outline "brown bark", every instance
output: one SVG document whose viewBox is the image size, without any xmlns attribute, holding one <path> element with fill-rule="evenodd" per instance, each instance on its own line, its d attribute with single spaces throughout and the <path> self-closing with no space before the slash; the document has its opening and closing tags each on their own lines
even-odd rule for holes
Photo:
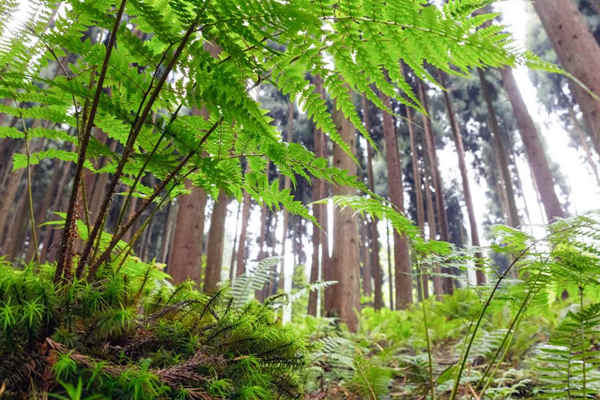
<svg viewBox="0 0 600 400">
<path fill-rule="evenodd" d="M 383 127 L 388 175 L 390 200 L 397 211 L 404 214 L 404 201 L 402 168 L 398 148 L 394 123 L 392 115 L 384 111 L 383 114 Z M 395 271 L 394 276 L 396 292 L 395 304 L 397 309 L 406 309 L 412 302 L 412 270 L 408 240 L 407 236 L 394 231 L 394 253 Z M 381 95 L 381 98 L 386 107 L 391 108 L 391 102 L 388 96 Z"/>
<path fill-rule="evenodd" d="M 0 209 L 0 243 L 6 242 L 7 237 L 4 233 L 7 228 L 7 222 L 10 221 L 11 216 L 15 211 L 15 199 L 25 171 L 24 167 L 11 174 L 7 180 L 2 200 L 2 205 Z"/>
<path fill-rule="evenodd" d="M 240 222 L 240 217 L 242 205 L 239 202 L 238 205 L 236 215 L 235 225 L 234 240 L 232 247 L 230 260 L 230 264 L 229 277 L 230 282 L 233 281 L 234 277 L 237 276 L 235 273 L 236 252 L 237 246 L 238 237 L 238 233 Z"/>
<path fill-rule="evenodd" d="M 478 68 L 482 96 L 486 104 L 488 111 L 488 122 L 494 144 L 495 152 L 498 161 L 500 165 L 500 171 L 502 178 L 508 208 L 507 221 L 509 226 L 517 228 L 520 226 L 520 220 L 516 203 L 513 185 L 511 175 L 508 166 L 507 153 L 501 137 L 495 111 L 489 91 L 489 84 L 485 78 L 484 71 Z"/>
<path fill-rule="evenodd" d="M 530 167 L 535 175 L 536 182 L 547 217 L 550 223 L 557 218 L 563 218 L 565 215 L 557 196 L 554 187 L 554 181 L 539 134 L 523 100 L 515 80 L 511 69 L 506 68 L 502 70 L 503 84 L 510 100 L 527 156 Z"/>
<path fill-rule="evenodd" d="M 311 264 L 310 282 L 313 283 L 318 281 L 320 276 L 319 253 L 322 234 L 318 225 L 313 223 L 312 241 L 313 249 Z M 317 315 L 319 293 L 316 291 L 311 291 L 309 295 L 308 309 L 307 314 L 315 316 Z M 323 141 L 321 137 L 324 134 L 319 130 L 315 128 L 314 131 L 314 150 L 317 157 L 323 157 Z M 312 190 L 312 198 L 313 202 L 321 199 L 321 180 L 316 179 L 313 183 Z M 321 204 L 313 204 L 312 208 L 313 216 L 319 225 L 321 219 L 320 214 Z"/>
<path fill-rule="evenodd" d="M 369 256 L 368 237 L 369 237 L 368 220 L 360 218 L 359 223 L 359 253 L 360 263 L 362 266 L 361 277 L 362 275 L 362 287 L 363 293 L 366 297 L 370 297 L 373 293 L 372 276 Z"/>
<path fill-rule="evenodd" d="M 250 213 L 250 197 L 248 193 L 244 191 L 243 198 L 242 212 L 242 216 L 240 232 L 238 239 L 237 259 L 237 263 L 236 276 L 240 276 L 246 272 L 246 239 Z"/>
<path fill-rule="evenodd" d="M 430 165 L 430 172 L 435 192 L 435 199 L 439 223 L 439 232 L 442 241 L 449 241 L 449 234 L 445 203 L 443 192 L 443 188 L 435 146 L 435 142 L 431 122 L 428 116 L 424 114 L 422 116 L 425 134 L 425 145 L 428 158 Z M 452 278 L 445 276 L 442 280 L 442 287 L 445 294 L 452 294 L 454 289 L 454 283 Z M 419 81 L 418 85 L 420 100 L 428 113 L 428 103 L 424 85 L 422 81 Z M 443 273 L 449 274 L 449 270 L 442 268 Z"/>
<path fill-rule="evenodd" d="M 194 188 L 188 180 L 186 187 L 192 190 L 190 194 L 179 197 L 179 206 L 175 226 L 174 237 L 169 259 L 168 271 L 176 284 L 191 279 L 199 285 L 201 276 L 202 248 L 204 233 L 205 208 L 207 200 L 207 195 L 201 188 L 195 187 Z"/>
<path fill-rule="evenodd" d="M 171 241 L 174 224 L 174 221 L 176 213 L 176 207 L 174 203 L 170 202 L 167 207 L 167 214 L 166 221 L 163 234 L 161 238 L 161 241 L 159 253 L 159 260 L 164 263 L 167 263 L 168 255 L 169 248 L 171 247 Z"/>
<path fill-rule="evenodd" d="M 394 289 L 394 285 L 392 267 L 391 243 L 390 238 L 390 224 L 386 222 L 386 246 L 387 258 L 388 280 L 388 287 L 389 303 L 389 307 L 392 311 L 394 308 L 394 294 L 393 296 Z"/>
<path fill-rule="evenodd" d="M 424 180 L 427 214 L 429 240 L 437 240 L 437 225 L 435 219 L 435 209 L 433 203 L 433 198 L 431 188 L 431 175 L 427 173 Z M 438 301 L 441 300 L 442 296 L 444 293 L 442 282 L 442 277 L 440 276 L 441 270 L 438 264 L 431 266 L 434 270 L 433 279 L 433 291 Z"/>
<path fill-rule="evenodd" d="M 358 318 L 356 313 L 360 306 L 360 279 L 357 217 L 351 209 L 341 209 L 336 207 L 334 211 L 334 239 L 331 271 L 334 279 L 338 282 L 333 288 L 333 292 L 331 309 L 327 310 L 329 315 L 337 315 L 348 327 L 353 333 L 358 327 Z M 334 116 L 341 139 L 348 144 L 350 149 L 355 149 L 356 136 L 354 128 L 350 123 L 338 109 Z M 334 148 L 334 167 L 345 170 L 351 175 L 356 175 L 357 168 L 355 163 L 337 144 Z M 352 195 L 356 193 L 355 189 L 334 185 L 333 190 L 333 195 Z"/>
<path fill-rule="evenodd" d="M 599 174 L 596 162 L 594 160 L 590 146 L 588 142 L 588 137 L 586 137 L 585 131 L 581 125 L 577 117 L 573 108 L 569 108 L 569 117 L 571 120 L 578 139 L 579 144 L 582 146 L 585 152 L 585 159 L 591 169 L 596 181 L 596 183 L 600 188 L 600 174 Z"/>
<path fill-rule="evenodd" d="M 572 0 L 534 0 L 533 5 L 553 45 L 554 49 L 563 68 L 569 72 L 592 91 L 596 96 L 600 96 L 600 75 L 596 69 L 600 63 L 600 48 L 594 37 L 589 30 L 583 16 L 579 13 L 576 3 Z M 581 109 L 596 151 L 600 154 L 600 100 L 594 98 L 578 85 L 571 85 L 574 90 L 574 95 Z"/>
<path fill-rule="evenodd" d="M 412 110 L 408 107 L 406 107 L 406 112 L 409 135 L 410 148 L 411 154 L 415 196 L 416 200 L 417 222 L 422 237 L 424 237 L 424 228 L 425 218 L 420 169 L 419 166 L 419 158 L 416 143 L 413 122 Z M 425 272 L 422 277 L 419 277 L 418 283 L 423 282 L 422 293 L 424 298 L 429 298 L 429 285 L 430 275 Z M 420 295 L 421 291 L 418 292 Z"/>
<path fill-rule="evenodd" d="M 208 235 L 206 266 L 204 284 L 204 293 L 213 293 L 217 290 L 217 286 L 220 280 L 223 261 L 224 238 L 225 232 L 225 221 L 229 200 L 223 191 L 221 191 L 214 205 L 211 217 L 211 223 Z"/>
<path fill-rule="evenodd" d="M 480 242 L 473 204 L 470 186 L 465 159 L 465 153 L 461 134 L 450 97 L 449 91 L 443 91 L 448 116 L 456 148 L 458 163 L 462 181 L 463 193 L 468 215 L 471 237 L 471 242 L 474 247 L 480 247 Z M 486 282 L 486 277 L 484 272 L 481 268 L 483 264 L 477 261 L 476 278 L 477 285 L 484 285 Z M 446 80 L 443 72 L 440 73 L 442 86 L 446 86 Z M 478 251 L 475 258 L 480 261 L 482 258 L 481 254 Z"/>
</svg>

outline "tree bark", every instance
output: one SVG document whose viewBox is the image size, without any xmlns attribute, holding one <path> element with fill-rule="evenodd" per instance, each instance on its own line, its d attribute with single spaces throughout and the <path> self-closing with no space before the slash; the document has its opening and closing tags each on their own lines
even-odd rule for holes
<svg viewBox="0 0 600 400">
<path fill-rule="evenodd" d="M 332 278 L 338 282 L 333 288 L 331 309 L 327 310 L 329 315 L 338 316 L 342 322 L 346 323 L 351 332 L 355 332 L 358 327 L 358 318 L 356 313 L 360 306 L 360 283 L 358 235 L 357 217 L 351 209 L 342 209 L 335 207 L 334 212 L 334 241 L 332 259 Z M 334 116 L 335 121 L 342 140 L 348 144 L 350 149 L 355 149 L 356 136 L 354 128 L 350 122 L 344 117 L 341 111 L 337 110 Z M 351 175 L 356 175 L 357 170 L 356 165 L 353 161 L 337 144 L 334 148 L 334 166 L 346 171 Z M 357 192 L 352 188 L 335 185 L 333 189 L 333 195 L 353 195 Z"/>
<path fill-rule="evenodd" d="M 425 218 L 423 198 L 422 190 L 421 175 L 419 165 L 419 159 L 415 137 L 412 112 L 410 107 L 406 107 L 406 112 L 409 135 L 410 148 L 412 161 L 412 167 L 416 202 L 417 218 L 417 223 L 422 237 L 424 237 L 424 228 Z M 429 298 L 429 286 L 430 274 L 424 272 L 422 278 L 418 280 L 423 282 L 422 294 L 424 298 Z"/>
<path fill-rule="evenodd" d="M 589 30 L 583 16 L 579 13 L 577 6 L 573 0 L 534 0 L 533 5 L 552 43 L 561 65 L 587 87 L 596 95 L 600 96 L 600 76 L 597 69 L 600 64 L 600 48 L 594 37 Z M 572 85 L 577 102 L 580 106 L 596 151 L 600 154 L 600 100 L 594 98 L 578 85 Z"/>
<path fill-rule="evenodd" d="M 236 262 L 237 266 L 236 271 L 236 276 L 243 275 L 246 271 L 246 244 L 247 230 L 249 221 L 250 211 L 250 197 L 248 193 L 244 190 L 243 199 L 242 212 L 242 216 L 240 232 L 238 239 L 237 259 Z"/>
<path fill-rule="evenodd" d="M 188 180 L 186 187 L 192 190 L 190 194 L 179 197 L 179 206 L 176 219 L 174 237 L 169 259 L 168 271 L 172 278 L 174 283 L 178 284 L 190 278 L 200 286 L 202 259 L 202 249 L 204 233 L 205 208 L 207 200 L 207 195 L 201 188 L 193 187 Z"/>
<path fill-rule="evenodd" d="M 225 231 L 225 222 L 229 200 L 223 191 L 221 191 L 214 205 L 211 217 L 211 224 L 209 229 L 207 247 L 206 269 L 204 279 L 204 293 L 212 293 L 216 292 L 219 281 L 220 282 L 223 260 L 224 239 Z"/>
<path fill-rule="evenodd" d="M 371 217 L 368 221 L 369 242 L 370 246 L 369 259 L 374 282 L 374 308 L 377 310 L 383 308 L 382 277 L 382 273 L 379 253 L 380 249 L 379 242 L 379 235 L 377 227 L 377 220 Z M 373 166 L 373 149 L 369 143 L 367 143 L 367 169 L 368 187 L 373 193 L 375 189 Z M 370 118 L 372 109 L 364 96 L 362 98 L 362 104 L 364 119 L 364 125 L 368 132 L 371 133 L 371 127 Z"/>
<path fill-rule="evenodd" d="M 313 223 L 312 240 L 313 250 L 311 262 L 310 282 L 313 283 L 318 281 L 320 277 L 319 253 L 322 234 L 318 225 Z M 309 293 L 308 314 L 316 317 L 318 308 L 319 293 L 313 290 Z M 323 157 L 323 142 L 321 137 L 323 134 L 319 129 L 315 128 L 314 131 L 314 150 L 317 157 Z M 321 179 L 315 180 L 312 186 L 312 198 L 313 202 L 321 199 Z M 312 209 L 313 216 L 317 222 L 320 222 L 320 214 L 321 204 L 313 204 Z"/>
<path fill-rule="evenodd" d="M 390 199 L 396 210 L 404 215 L 404 201 L 402 168 L 398 148 L 394 123 L 392 115 L 384 111 L 383 114 L 383 128 L 388 174 Z M 408 240 L 407 236 L 394 231 L 394 236 L 395 286 L 396 290 L 395 295 L 395 299 L 396 309 L 406 309 L 412 302 L 412 270 Z M 391 103 L 390 98 L 384 95 L 379 95 L 386 107 L 391 108 Z"/>
<path fill-rule="evenodd" d="M 507 153 L 501 137 L 495 111 L 489 90 L 489 84 L 485 78 L 483 70 L 478 69 L 481 91 L 482 96 L 486 104 L 488 111 L 488 122 L 494 144 L 495 152 L 498 161 L 500 165 L 500 170 L 504 186 L 504 192 L 506 195 L 508 209 L 507 220 L 509 226 L 517 228 L 520 226 L 520 220 L 516 203 L 513 185 L 511 175 L 508 166 Z"/>
<path fill-rule="evenodd" d="M 566 217 L 557 196 L 554 187 L 554 181 L 544 149 L 537 130 L 533 121 L 522 98 L 511 69 L 505 67 L 502 71 L 503 84 L 512 106 L 519 130 L 526 152 L 529 164 L 534 174 L 543 205 L 549 222 L 551 222 L 557 218 L 561 218 Z"/>
<path fill-rule="evenodd" d="M 465 159 L 465 153 L 461 134 L 450 97 L 449 91 L 443 91 L 448 116 L 456 148 L 458 163 L 462 181 L 463 193 L 468 215 L 471 235 L 471 242 L 474 247 L 480 247 L 480 242 L 477 224 L 473 204 L 467 169 Z M 477 252 L 475 255 L 477 260 L 476 279 L 477 285 L 482 285 L 486 284 L 486 277 L 482 267 L 483 266 L 481 253 Z M 446 86 L 446 80 L 443 72 L 440 72 L 442 86 Z"/>
<path fill-rule="evenodd" d="M 422 117 L 425 133 L 425 145 L 430 165 L 430 171 L 435 191 L 435 198 L 439 222 L 439 232 L 442 241 L 449 241 L 449 235 L 448 224 L 443 189 L 435 145 L 432 126 L 429 117 L 423 113 Z M 445 294 L 452 294 L 454 289 L 454 283 L 452 278 L 445 276 L 442 280 L 442 287 Z M 428 113 L 428 103 L 424 85 L 422 81 L 418 81 L 419 91 L 420 100 Z M 451 272 L 445 268 L 441 268 L 444 273 L 448 274 Z"/>
</svg>

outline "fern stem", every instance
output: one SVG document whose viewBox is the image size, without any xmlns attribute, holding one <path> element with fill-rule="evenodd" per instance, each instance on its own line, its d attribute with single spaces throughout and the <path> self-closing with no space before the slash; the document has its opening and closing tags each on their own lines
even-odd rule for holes
<svg viewBox="0 0 600 400">
<path fill-rule="evenodd" d="M 458 392 L 462 375 L 464 371 L 470 350 L 472 346 L 476 335 L 483 320 L 483 318 L 493 299 L 501 283 L 517 262 L 519 260 L 526 254 L 533 245 L 530 245 L 519 253 L 505 270 L 496 282 L 482 309 L 479 314 L 478 318 L 461 361 L 459 370 L 449 400 L 455 400 Z"/>
<path fill-rule="evenodd" d="M 420 272 L 419 277 L 421 284 L 419 287 L 419 296 L 424 300 L 421 301 L 423 316 L 423 321 L 424 325 L 428 360 L 429 380 L 432 398 L 432 400 L 436 400 L 435 385 L 433 375 L 433 367 L 432 354 L 431 341 L 429 333 L 429 324 L 426 306 L 427 301 L 424 298 L 423 289 L 423 285 L 428 283 L 423 279 L 424 275 L 421 267 L 421 263 L 417 262 L 417 268 Z"/>
<path fill-rule="evenodd" d="M 98 260 L 92 264 L 89 271 L 88 280 L 93 279 L 100 264 L 107 260 L 115 246 L 118 242 L 153 201 L 176 176 L 192 157 L 197 153 L 204 143 L 223 121 L 224 117 L 221 117 L 205 134 L 201 139 L 196 149 L 190 152 L 168 176 L 163 180 L 161 184 L 147 200 L 140 209 L 136 211 L 135 215 L 114 235 L 108 247 L 101 255 Z M 188 174 L 193 171 L 189 171 Z"/>
<path fill-rule="evenodd" d="M 32 257 L 32 261 L 38 261 L 38 241 L 37 237 L 35 216 L 33 203 L 32 186 L 32 180 L 30 160 L 31 155 L 29 143 L 28 130 L 22 117 L 21 119 L 24 127 L 25 143 L 26 156 L 27 166 L 27 185 L 28 205 L 31 223 L 32 239 L 32 245 L 34 250 Z"/>
<path fill-rule="evenodd" d="M 139 117 L 134 122 L 131 129 L 121 158 L 114 173 L 110 183 L 109 188 L 106 193 L 96 221 L 87 241 L 78 264 L 76 272 L 76 277 L 81 277 L 85 266 L 88 260 L 94 240 L 99 233 L 100 223 L 106 214 L 113 195 L 126 163 L 133 151 L 135 142 L 156 100 L 164 85 L 168 76 L 172 71 L 196 29 L 197 23 L 195 22 L 190 25 L 169 63 L 165 69 Z M 90 279 L 95 274 L 95 268 L 90 268 L 94 270 L 91 274 Z"/>
<path fill-rule="evenodd" d="M 71 230 L 74 216 L 76 203 L 84 164 L 96 113 L 98 106 L 111 55 L 116 42 L 117 32 L 121 22 L 127 0 L 122 0 L 113 26 L 107 48 L 89 115 L 81 140 L 71 195 L 68 208 L 58 262 L 54 279 L 56 281 L 62 279 L 63 272 L 66 260 L 70 255 L 68 250 L 73 239 Z"/>
</svg>

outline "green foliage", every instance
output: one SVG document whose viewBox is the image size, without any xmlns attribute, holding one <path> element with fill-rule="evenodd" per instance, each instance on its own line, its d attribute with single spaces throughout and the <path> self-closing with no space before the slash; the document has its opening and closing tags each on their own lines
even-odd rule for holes
<svg viewBox="0 0 600 400">
<path fill-rule="evenodd" d="M 233 307 L 234 297 L 224 290 L 211 298 L 195 291 L 188 282 L 176 287 L 162 282 L 166 274 L 149 271 L 160 267 L 131 258 L 125 274 L 119 265 L 102 269 L 96 282 L 75 281 L 67 286 L 53 284 L 53 265 L 32 265 L 21 271 L 3 262 L 0 266 L 0 325 L 4 331 L 0 338 L 0 377 L 10 394 L 29 394 L 36 387 L 47 387 L 55 398 L 74 399 L 112 398 L 131 399 L 195 398 L 199 397 L 253 399 L 294 398 L 302 388 L 297 374 L 305 364 L 306 352 L 303 338 L 290 328 L 280 326 L 276 311 L 255 302 L 243 302 Z"/>
</svg>

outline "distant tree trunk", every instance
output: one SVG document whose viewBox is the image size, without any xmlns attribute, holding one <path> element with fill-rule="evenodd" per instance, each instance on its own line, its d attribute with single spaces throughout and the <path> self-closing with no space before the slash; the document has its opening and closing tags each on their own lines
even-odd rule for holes
<svg viewBox="0 0 600 400">
<path fill-rule="evenodd" d="M 202 250 L 204 231 L 205 210 L 207 199 L 206 192 L 200 188 L 192 186 L 190 182 L 186 182 L 186 187 L 192 190 L 190 194 L 179 197 L 179 206 L 175 226 L 174 237 L 169 259 L 168 271 L 176 285 L 188 279 L 190 279 L 200 285 L 202 261 Z"/>
<path fill-rule="evenodd" d="M 489 84 L 485 78 L 483 70 L 478 69 L 481 91 L 482 96 L 486 104 L 488 111 L 488 121 L 494 144 L 495 153 L 500 166 L 500 170 L 504 186 L 504 192 L 506 195 L 508 209 L 507 220 L 509 226 L 517 228 L 520 226 L 520 220 L 516 203 L 512 180 L 508 166 L 507 153 L 501 137 L 495 111 L 489 90 Z"/>
<path fill-rule="evenodd" d="M 176 213 L 176 207 L 174 203 L 170 202 L 167 207 L 167 212 L 166 223 L 164 228 L 164 232 L 162 236 L 161 244 L 159 254 L 159 260 L 164 263 L 167 263 L 168 253 L 171 243 L 174 221 Z"/>
<path fill-rule="evenodd" d="M 473 204 L 470 186 L 465 159 L 465 154 L 462 137 L 448 91 L 443 91 L 446 106 L 449 120 L 456 148 L 459 168 L 462 180 L 463 193 L 468 215 L 471 235 L 471 242 L 474 247 L 480 247 L 480 242 Z M 477 262 L 476 279 L 478 285 L 482 285 L 486 284 L 486 277 L 482 267 L 482 262 Z M 442 71 L 440 74 L 442 86 L 446 86 L 446 81 L 444 73 Z M 481 252 L 475 254 L 477 260 L 482 260 Z"/>
<path fill-rule="evenodd" d="M 243 275 L 246 271 L 246 241 L 250 212 L 250 196 L 245 190 L 243 196 L 242 212 L 242 216 L 240 232 L 238 239 L 237 257 L 237 263 L 236 276 Z"/>
<path fill-rule="evenodd" d="M 569 117 L 571 120 L 578 139 L 578 144 L 582 146 L 585 152 L 585 159 L 591 169 L 596 181 L 596 183 L 600 188 L 600 175 L 589 144 L 588 139 L 585 134 L 585 131 L 581 125 L 572 107 L 569 107 Z"/>
<path fill-rule="evenodd" d="M 4 233 L 7 229 L 7 223 L 10 219 L 11 216 L 15 211 L 16 196 L 20 186 L 25 170 L 23 167 L 10 175 L 8 179 L 5 188 L 0 210 L 0 244 L 6 242 L 7 237 L 8 235 Z"/>
<path fill-rule="evenodd" d="M 393 296 L 394 288 L 394 284 L 392 266 L 391 244 L 390 235 L 390 230 L 389 228 L 390 224 L 386 221 L 386 244 L 387 258 L 388 280 L 389 308 L 394 311 L 394 294 Z"/>
<path fill-rule="evenodd" d="M 62 163 L 60 168 L 54 167 L 61 171 L 61 175 L 57 182 L 55 191 L 52 192 L 51 202 L 48 207 L 48 211 L 62 211 L 61 206 L 61 202 L 65 195 L 65 188 L 70 177 L 72 164 L 70 163 Z M 46 235 L 45 233 L 40 259 L 42 262 L 46 261 L 51 262 L 55 261 L 52 255 L 53 253 L 51 250 L 52 246 L 56 247 L 56 240 L 59 236 L 56 230 L 49 227 L 51 229 L 46 229 Z M 43 215 L 47 217 L 47 213 Z"/>
<path fill-rule="evenodd" d="M 425 134 L 425 142 L 428 159 L 430 163 L 430 172 L 435 190 L 435 197 L 439 221 L 439 230 L 442 241 L 449 241 L 449 233 L 445 202 L 443 192 L 443 188 L 437 155 L 435 146 L 435 142 L 431 122 L 428 116 L 424 114 L 422 115 Z M 442 287 L 445 294 L 452 294 L 454 289 L 454 283 L 452 278 L 445 276 L 442 280 Z M 428 112 L 428 103 L 427 96 L 423 82 L 419 80 L 419 96 L 424 107 Z M 451 272 L 445 268 L 441 270 L 448 275 Z"/>
<path fill-rule="evenodd" d="M 558 218 L 566 217 L 557 196 L 554 187 L 554 181 L 545 153 L 544 148 L 534 123 L 522 98 L 511 69 L 505 67 L 502 71 L 503 83 L 512 107 L 526 152 L 530 167 L 535 175 L 536 180 L 541 198 L 549 223 Z"/>
<path fill-rule="evenodd" d="M 235 225 L 234 240 L 231 252 L 230 264 L 229 277 L 230 282 L 233 281 L 234 277 L 238 275 L 235 272 L 236 253 L 238 238 L 238 233 L 240 222 L 240 215 L 242 206 L 239 202 L 238 205 L 236 215 Z"/>
<path fill-rule="evenodd" d="M 332 278 L 338 282 L 333 288 L 332 308 L 328 310 L 328 314 L 338 316 L 348 327 L 354 333 L 358 327 L 358 318 L 356 313 L 360 306 L 359 258 L 357 217 L 351 209 L 341 209 L 336 207 L 334 211 L 334 242 L 332 260 Z M 353 125 L 343 116 L 341 111 L 337 110 L 334 116 L 335 121 L 342 140 L 347 143 L 350 149 L 355 149 L 356 135 Z M 352 160 L 339 146 L 334 145 L 334 166 L 346 171 L 352 176 L 356 175 L 357 167 Z M 333 188 L 333 195 L 352 195 L 356 193 L 355 189 L 336 185 Z"/>
<path fill-rule="evenodd" d="M 417 215 L 417 223 L 421 234 L 424 238 L 424 224 L 425 218 L 420 170 L 419 165 L 419 159 L 415 137 L 412 112 L 410 107 L 406 107 L 406 113 L 409 136 L 410 147 L 412 162 L 412 167 Z M 423 283 L 422 294 L 424 298 L 429 298 L 429 286 L 430 274 L 424 273 L 422 277 L 418 281 Z"/>
<path fill-rule="evenodd" d="M 383 308 L 382 279 L 382 274 L 379 253 L 380 248 L 379 243 L 379 235 L 377 227 L 377 220 L 373 218 L 368 220 L 369 244 L 369 260 L 374 282 L 374 308 L 377 310 Z M 367 168 L 368 186 L 371 191 L 375 190 L 373 167 L 373 150 L 370 144 L 367 142 Z M 371 109 L 364 95 L 362 98 L 362 104 L 365 128 L 371 133 L 371 122 L 370 124 Z"/>
<path fill-rule="evenodd" d="M 432 179 L 430 173 L 426 173 L 424 181 L 426 206 L 427 214 L 429 240 L 437 240 L 437 226 L 435 218 L 435 209 L 433 203 L 433 198 L 431 188 L 432 184 L 431 183 Z M 433 280 L 433 290 L 437 300 L 441 300 L 444 291 L 442 283 L 441 270 L 438 264 L 431 266 L 434 270 Z"/>
<path fill-rule="evenodd" d="M 369 257 L 368 236 L 369 238 L 368 220 L 362 217 L 359 221 L 359 254 L 360 262 L 362 266 L 362 286 L 363 292 L 366 297 L 370 297 L 373 292 L 372 281 L 371 283 L 372 276 L 370 262 Z"/>
<path fill-rule="evenodd" d="M 400 160 L 394 123 L 392 115 L 384 111 L 383 114 L 383 128 L 388 174 L 390 199 L 396 210 L 404 215 L 404 201 L 402 168 Z M 408 239 L 405 235 L 394 231 L 394 246 L 395 278 L 396 298 L 395 303 L 397 309 L 406 309 L 412 302 L 412 270 Z M 381 95 L 382 100 L 386 107 L 391 108 L 391 102 L 388 96 Z"/>
<path fill-rule="evenodd" d="M 217 200 L 215 201 L 211 217 L 211 223 L 208 235 L 206 266 L 204 284 L 204 293 L 214 293 L 217 289 L 218 283 L 220 282 L 223 260 L 224 239 L 225 231 L 225 222 L 229 200 L 222 190 L 218 196 Z"/>
<path fill-rule="evenodd" d="M 285 291 L 285 281 L 286 277 L 285 272 L 286 265 L 285 261 L 286 255 L 286 244 L 288 232 L 289 218 L 289 214 L 287 210 L 283 208 L 282 213 L 282 225 L 283 223 L 282 231 L 280 252 L 281 260 L 281 264 L 279 277 L 280 285 L 281 285 L 280 289 Z M 288 176 L 284 176 L 283 179 L 284 183 L 283 188 L 284 190 L 289 189 L 290 185 L 290 179 Z"/>
<path fill-rule="evenodd" d="M 320 273 L 319 262 L 319 255 L 321 238 L 322 234 L 318 225 L 313 222 L 312 241 L 313 248 L 312 253 L 310 279 L 311 283 L 318 282 Z M 309 293 L 308 314 L 315 316 L 317 315 L 319 294 L 318 292 L 313 290 Z M 316 128 L 314 128 L 314 147 L 315 155 L 322 158 L 323 152 L 323 142 L 321 136 L 324 134 Z M 312 186 L 312 198 L 313 202 L 321 199 L 321 180 L 315 180 Z M 318 223 L 321 219 L 320 214 L 321 205 L 317 204 L 313 204 L 312 209 L 313 216 Z"/>
<path fill-rule="evenodd" d="M 600 64 L 600 48 L 594 37 L 589 30 L 583 16 L 579 13 L 576 3 L 572 0 L 533 0 L 533 5 L 551 41 L 562 66 L 597 95 L 600 95 L 600 76 L 597 69 Z M 580 106 L 587 126 L 596 150 L 600 155 L 600 101 L 592 97 L 583 89 L 577 85 L 573 84 L 575 98 Z M 598 0 L 592 0 L 592 4 Z"/>
</svg>

